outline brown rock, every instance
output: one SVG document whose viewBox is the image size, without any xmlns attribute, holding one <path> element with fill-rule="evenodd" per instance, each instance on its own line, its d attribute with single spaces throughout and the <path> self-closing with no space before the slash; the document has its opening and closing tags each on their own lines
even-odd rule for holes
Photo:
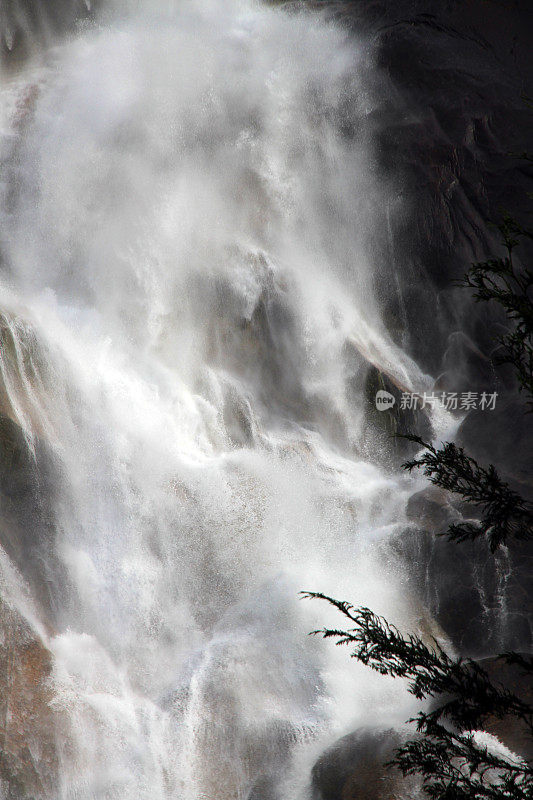
<svg viewBox="0 0 533 800">
<path fill-rule="evenodd" d="M 50 704 L 54 694 L 49 680 L 52 668 L 52 655 L 38 635 L 20 613 L 0 599 L 0 771 L 1 785 L 7 800 L 37 800 L 48 795 L 49 791 L 57 786 L 58 756 L 55 736 L 57 716 Z"/>
<path fill-rule="evenodd" d="M 497 658 L 489 657 L 480 661 L 481 666 L 485 669 L 494 683 L 502 685 L 508 690 L 533 707 L 533 688 L 530 675 L 525 675 L 518 666 L 509 664 Z M 513 752 L 528 760 L 533 760 L 533 743 L 526 727 L 521 721 L 515 718 L 506 718 L 502 719 L 492 718 L 485 723 L 485 730 L 495 736 Z"/>
</svg>

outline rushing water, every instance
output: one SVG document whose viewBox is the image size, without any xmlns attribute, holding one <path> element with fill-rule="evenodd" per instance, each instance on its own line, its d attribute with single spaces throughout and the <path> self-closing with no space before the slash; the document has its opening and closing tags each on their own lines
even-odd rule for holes
<svg viewBox="0 0 533 800">
<path fill-rule="evenodd" d="M 110 10 L 100 26 L 87 27 L 4 81 L 2 93 L 2 266 L 0 290 L 4 348 L 0 360 L 7 411 L 23 429 L 31 450 L 44 441 L 54 461 L 53 549 L 58 568 L 47 577 L 48 609 L 38 608 L 46 643 L 54 654 L 53 700 L 63 721 L 57 732 L 61 761 L 57 799 L 290 800 L 309 797 L 309 768 L 325 745 L 364 722 L 391 723 L 406 716 L 405 689 L 351 663 L 346 654 L 306 635 L 330 620 L 327 609 L 298 600 L 299 589 L 321 590 L 365 604 L 407 626 L 417 616 L 382 542 L 402 524 L 408 486 L 381 469 L 363 423 L 367 363 L 377 364 L 401 386 L 421 389 L 426 378 L 389 339 L 373 285 L 374 270 L 371 241 L 384 233 L 372 229 L 372 207 L 389 201 L 373 172 L 371 117 L 379 90 L 368 47 L 317 16 L 232 0 L 184 1 L 162 13 L 154 3 Z"/>
</svg>

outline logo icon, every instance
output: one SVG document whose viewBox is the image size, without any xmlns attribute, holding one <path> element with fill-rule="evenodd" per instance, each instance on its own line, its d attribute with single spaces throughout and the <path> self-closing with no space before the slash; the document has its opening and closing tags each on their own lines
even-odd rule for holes
<svg viewBox="0 0 533 800">
<path fill-rule="evenodd" d="M 388 409 L 393 407 L 396 401 L 395 397 L 390 393 L 384 390 L 378 390 L 375 396 L 375 403 L 377 410 L 381 411 L 385 411 Z"/>
</svg>

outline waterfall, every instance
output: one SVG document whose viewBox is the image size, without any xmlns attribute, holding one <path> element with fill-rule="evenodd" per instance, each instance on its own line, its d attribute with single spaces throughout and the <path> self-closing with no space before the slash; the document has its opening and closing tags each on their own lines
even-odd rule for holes
<svg viewBox="0 0 533 800">
<path fill-rule="evenodd" d="M 51 651 L 50 689 L 58 763 L 51 797 L 66 800 L 216 800 L 307 800 L 312 762 L 333 739 L 369 721 L 391 725 L 409 715 L 406 688 L 358 667 L 342 652 L 306 635 L 331 620 L 326 610 L 299 601 L 298 590 L 317 589 L 367 606 L 414 630 L 418 613 L 385 542 L 403 526 L 411 483 L 384 467 L 365 426 L 365 378 L 373 365 L 402 388 L 420 392 L 430 380 L 390 338 L 375 287 L 375 272 L 395 268 L 373 261 L 372 241 L 391 234 L 374 230 L 374 208 L 393 203 L 373 170 L 372 116 L 379 101 L 379 76 L 370 47 L 319 15 L 236 0 L 185 0 L 177 4 L 119 3 L 10 75 L 2 82 L 1 142 L 0 411 L 20 429 L 37 482 L 47 486 L 45 523 L 34 528 L 26 559 L 2 561 L 2 590 Z"/>
</svg>

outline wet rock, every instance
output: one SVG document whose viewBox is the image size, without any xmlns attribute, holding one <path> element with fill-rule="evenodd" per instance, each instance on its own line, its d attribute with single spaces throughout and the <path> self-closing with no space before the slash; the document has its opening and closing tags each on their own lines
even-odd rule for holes
<svg viewBox="0 0 533 800">
<path fill-rule="evenodd" d="M 453 543 L 440 536 L 453 523 L 476 514 L 453 495 L 434 487 L 428 487 L 409 498 L 406 514 L 415 527 L 397 537 L 393 545 L 403 560 L 408 583 L 438 620 L 460 652 L 478 656 L 507 649 L 527 649 L 533 645 L 533 638 L 530 624 L 533 592 L 533 543 L 513 541 L 492 555 L 483 539 L 473 543 Z M 531 425 L 520 397 L 504 397 L 493 411 L 471 411 L 461 425 L 457 437 L 458 443 L 483 466 L 493 463 L 504 480 L 525 497 L 532 499 L 533 466 L 531 440 Z"/>
<path fill-rule="evenodd" d="M 533 427 L 524 398 L 520 394 L 505 396 L 497 398 L 494 410 L 489 411 L 473 410 L 465 418 L 458 430 L 457 441 L 468 453 L 483 465 L 494 464 L 502 478 L 512 483 L 515 489 L 533 499 Z"/>
<path fill-rule="evenodd" d="M 533 121 L 520 96 L 532 94 L 533 80 L 529 43 L 533 34 L 533 17 L 527 0 L 504 4 L 477 0 L 467 3 L 432 0 L 372 0 L 368 2 L 333 2 L 325 6 L 359 37 L 367 32 L 380 68 L 380 85 L 371 84 L 374 102 L 366 124 L 372 127 L 378 174 L 390 189 L 386 202 L 374 206 L 376 231 L 388 231 L 388 236 L 376 236 L 372 243 L 378 289 L 387 317 L 393 317 L 388 329 L 424 370 L 436 376 L 447 373 L 450 391 L 474 391 L 494 368 L 487 360 L 493 351 L 495 334 L 504 318 L 500 309 L 474 303 L 471 292 L 454 286 L 452 281 L 461 279 L 472 262 L 502 253 L 499 238 L 487 223 L 499 220 L 502 207 L 519 216 L 531 205 L 526 193 L 531 190 L 531 167 L 508 153 L 526 151 L 531 140 Z"/>
<path fill-rule="evenodd" d="M 58 611 L 57 605 L 59 598 L 53 590 L 66 585 L 66 577 L 57 557 L 54 545 L 55 529 L 51 506 L 54 495 L 54 479 L 55 464 L 44 444 L 36 439 L 32 452 L 21 428 L 10 418 L 0 414 L 0 544 L 32 588 L 34 599 L 42 610 L 46 619 L 52 625 Z"/>
<path fill-rule="evenodd" d="M 481 665 L 488 673 L 492 681 L 503 686 L 531 706 L 533 706 L 533 688 L 530 675 L 525 675 L 517 665 L 508 664 L 504 661 L 497 658 L 488 658 L 480 660 Z M 514 718 L 501 719 L 491 718 L 485 724 L 485 730 L 495 736 L 513 752 L 530 761 L 533 759 L 533 742 L 526 727 L 521 721 Z"/>
<path fill-rule="evenodd" d="M 50 704 L 53 698 L 50 676 L 52 669 L 52 656 L 38 635 L 20 613 L 0 598 L 0 787 L 6 800 L 39 800 L 57 788 L 58 772 L 58 754 L 56 744 L 57 717 Z"/>
<path fill-rule="evenodd" d="M 442 529 L 439 524 L 448 512 L 442 506 L 422 500 L 426 516 L 425 521 L 430 530 L 414 527 L 404 530 L 392 539 L 389 545 L 398 559 L 407 591 L 419 600 L 435 618 L 460 654 L 482 657 L 509 649 L 518 650 L 533 647 L 533 637 L 530 622 L 530 599 L 533 595 L 533 563 L 529 543 L 516 543 L 510 549 L 501 548 L 493 555 L 483 541 L 456 543 L 429 531 Z M 436 505 L 435 515 L 428 513 Z"/>
<path fill-rule="evenodd" d="M 433 533 L 440 533 L 450 525 L 462 518 L 456 507 L 452 504 L 450 493 L 436 486 L 430 486 L 410 496 L 406 509 L 406 516 L 420 527 Z"/>
<path fill-rule="evenodd" d="M 31 432 L 41 438 L 45 437 L 45 417 L 46 391 L 53 380 L 49 374 L 48 355 L 35 330 L 23 317 L 0 310 L 0 414 L 8 417 L 17 424 L 22 426 L 27 433 Z"/>
<path fill-rule="evenodd" d="M 46 422 L 47 389 L 51 383 L 45 350 L 34 328 L 22 317 L 3 310 L 0 313 L 0 545 L 32 588 L 33 596 L 49 625 L 53 626 L 61 602 L 60 596 L 67 583 L 64 569 L 61 565 L 55 549 L 55 519 L 52 511 L 58 479 L 58 464 L 49 441 L 49 427 Z"/>
<path fill-rule="evenodd" d="M 363 436 L 368 442 L 369 455 L 373 460 L 377 457 L 385 464 L 396 466 L 419 449 L 419 447 L 396 435 L 409 432 L 416 432 L 424 438 L 431 438 L 432 434 L 431 424 L 426 411 L 419 409 L 401 409 L 401 397 L 404 389 L 393 382 L 390 377 L 371 365 L 367 365 L 367 374 L 364 387 L 365 413 L 365 431 Z M 376 406 L 376 395 L 378 391 L 386 391 L 394 397 L 394 403 L 389 409 L 379 410 Z"/>
<path fill-rule="evenodd" d="M 246 800 L 278 800 L 278 794 L 276 790 L 276 783 L 275 779 L 268 777 L 263 777 L 258 780 L 255 783 Z"/>
<path fill-rule="evenodd" d="M 223 416 L 224 426 L 228 437 L 233 446 L 238 447 L 244 447 L 251 446 L 258 435 L 258 428 L 251 405 L 247 398 L 242 396 L 233 385 L 227 384 L 224 388 L 224 397 Z"/>
<path fill-rule="evenodd" d="M 448 337 L 447 346 L 442 359 L 443 372 L 437 381 L 436 388 L 446 392 L 491 392 L 497 390 L 498 382 L 498 377 L 490 355 L 482 352 L 469 336 L 460 331 L 455 331 Z"/>
<path fill-rule="evenodd" d="M 400 729 L 389 729 L 363 728 L 340 739 L 321 755 L 312 769 L 312 800 L 386 800 L 403 797 L 423 797 L 419 779 L 412 777 L 404 778 L 399 771 L 387 766 L 397 748 L 404 742 L 416 737 L 415 731 L 407 726 Z M 504 663 L 491 657 L 481 660 L 482 665 L 494 681 L 501 684 L 529 703 L 533 702 L 533 691 L 529 679 L 523 676 L 518 668 Z M 518 721 L 489 719 L 484 728 L 512 751 L 526 758 L 532 757 L 532 746 L 525 727 Z"/>
<path fill-rule="evenodd" d="M 533 688 L 530 675 L 526 675 L 517 665 L 508 664 L 496 656 L 491 656 L 478 660 L 480 665 L 487 673 L 494 685 L 506 689 L 531 706 L 533 702 Z M 502 718 L 490 717 L 484 722 L 483 729 L 495 737 L 512 752 L 528 760 L 533 759 L 533 743 L 527 727 L 522 720 L 512 717 Z M 434 710 L 442 704 L 442 698 L 436 697 L 430 702 L 429 710 Z M 446 702 L 453 697 L 447 696 Z"/>
<path fill-rule="evenodd" d="M 76 22 L 91 15 L 91 2 L 83 0 L 47 0 L 46 4 L 37 3 L 30 0 L 5 0 L 0 9 L 0 67 L 14 67 L 22 63 L 40 47 L 52 44 L 56 36 L 72 28 Z"/>
<path fill-rule="evenodd" d="M 413 730 L 382 730 L 368 727 L 360 729 L 340 739 L 321 755 L 312 770 L 312 800 L 388 800 L 392 797 L 411 796 L 417 785 L 414 779 L 404 778 L 398 770 L 387 766 L 398 746 L 408 738 L 413 738 Z"/>
</svg>

